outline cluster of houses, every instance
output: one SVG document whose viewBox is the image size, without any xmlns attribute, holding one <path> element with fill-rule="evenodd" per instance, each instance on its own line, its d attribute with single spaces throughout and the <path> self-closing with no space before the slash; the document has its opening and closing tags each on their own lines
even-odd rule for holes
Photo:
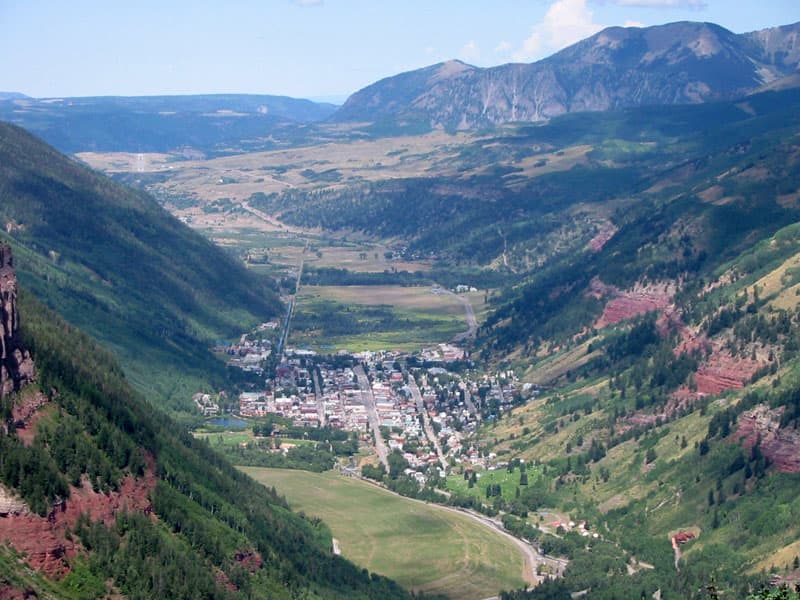
<svg viewBox="0 0 800 600">
<path fill-rule="evenodd" d="M 230 344 L 219 344 L 213 349 L 217 352 L 223 353 L 229 357 L 227 364 L 261 376 L 264 372 L 262 364 L 270 357 L 272 351 L 272 344 L 269 340 L 257 335 L 243 334 L 238 342 Z M 258 327 L 257 332 L 271 331 L 278 328 L 278 322 L 273 321 L 264 323 Z"/>
<path fill-rule="evenodd" d="M 596 539 L 599 538 L 599 534 L 591 531 L 586 521 L 584 520 L 575 521 L 570 519 L 571 520 L 556 520 L 548 525 L 555 531 L 556 531 L 560 528 L 566 531 L 574 531 L 578 533 L 583 537 L 592 537 Z"/>
<path fill-rule="evenodd" d="M 193 401 L 203 416 L 215 416 L 220 414 L 220 408 L 217 402 L 212 397 L 210 394 L 202 393 L 195 393 L 192 398 Z"/>
<path fill-rule="evenodd" d="M 300 395 L 294 394 L 287 396 L 280 395 L 276 396 L 273 391 L 264 391 L 260 392 L 244 392 L 239 395 L 239 415 L 245 417 L 262 417 L 272 414 L 292 419 L 294 426 L 316 427 L 320 425 L 320 417 L 316 402 L 313 395 L 304 394 Z"/>
<path fill-rule="evenodd" d="M 370 417 L 369 410 L 373 407 L 389 450 L 400 450 L 412 469 L 441 464 L 443 460 L 476 466 L 490 463 L 463 440 L 485 419 L 493 418 L 532 394 L 530 388 L 522 387 L 511 371 L 473 378 L 448 371 L 448 363 L 465 359 L 464 350 L 452 344 L 439 344 L 413 356 L 387 351 L 340 355 L 327 360 L 311 352 L 287 349 L 287 360 L 276 368 L 273 378 L 266 381 L 265 390 L 242 393 L 239 398 L 239 414 L 243 417 L 262 417 L 272 414 L 291 419 L 295 426 L 314 427 L 327 426 L 338 429 L 360 432 L 364 441 L 369 440 Z M 244 369 L 263 360 L 270 350 L 269 343 L 244 335 L 237 343 L 226 347 L 225 351 L 233 357 L 231 363 Z M 215 414 L 212 401 L 196 397 L 195 401 L 203 414 Z M 369 389 L 362 389 L 354 365 L 361 365 L 367 375 Z M 439 447 L 438 453 L 424 426 L 422 410 L 428 418 Z M 406 368 L 411 364 L 427 364 L 427 368 Z"/>
<path fill-rule="evenodd" d="M 465 352 L 463 348 L 447 343 L 441 343 L 436 346 L 423 349 L 420 355 L 421 360 L 430 363 L 449 363 L 465 359 Z"/>
</svg>

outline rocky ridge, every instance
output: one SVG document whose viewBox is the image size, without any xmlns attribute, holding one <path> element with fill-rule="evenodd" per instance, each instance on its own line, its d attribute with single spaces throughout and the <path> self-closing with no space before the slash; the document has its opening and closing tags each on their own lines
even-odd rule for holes
<svg viewBox="0 0 800 600">
<path fill-rule="evenodd" d="M 95 492 L 88 481 L 83 481 L 80 486 L 71 486 L 69 498 L 54 506 L 50 513 L 44 517 L 31 513 L 17 502 L 16 510 L 0 516 L 0 540 L 5 540 L 17 551 L 25 554 L 27 563 L 35 569 L 56 577 L 65 575 L 70 569 L 70 561 L 82 550 L 78 541 L 70 534 L 81 515 L 88 515 L 92 521 L 102 521 L 108 525 L 113 524 L 117 513 L 121 511 L 152 513 L 152 504 L 149 496 L 156 487 L 155 464 L 151 457 L 147 457 L 148 467 L 143 477 L 138 478 L 128 475 L 123 479 L 118 490 L 107 494 Z M 8 502 L 14 503 L 14 495 L 10 493 Z"/>
<path fill-rule="evenodd" d="M 15 391 L 19 390 L 35 378 L 35 368 L 29 352 L 22 347 L 19 337 L 19 316 L 17 306 L 17 282 L 11 249 L 7 244 L 0 244 L 0 397 L 4 397 Z"/>
<path fill-rule="evenodd" d="M 652 27 L 610 27 L 547 58 L 531 64 L 507 64 L 489 68 L 478 68 L 459 61 L 450 61 L 383 79 L 353 94 L 331 119 L 335 121 L 415 123 L 435 129 L 465 130 L 516 122 L 542 121 L 570 112 L 615 110 L 627 107 L 664 104 L 689 104 L 736 98 L 762 89 L 797 72 L 800 61 L 797 40 L 800 33 L 800 23 L 739 35 L 712 23 L 681 22 Z"/>
</svg>

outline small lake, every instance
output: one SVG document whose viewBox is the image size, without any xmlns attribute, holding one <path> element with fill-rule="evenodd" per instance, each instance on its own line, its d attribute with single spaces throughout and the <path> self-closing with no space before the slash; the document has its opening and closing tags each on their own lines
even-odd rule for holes
<svg viewBox="0 0 800 600">
<path fill-rule="evenodd" d="M 218 417 L 207 421 L 208 425 L 230 429 L 242 429 L 248 427 L 248 423 L 241 419 L 230 417 Z"/>
</svg>

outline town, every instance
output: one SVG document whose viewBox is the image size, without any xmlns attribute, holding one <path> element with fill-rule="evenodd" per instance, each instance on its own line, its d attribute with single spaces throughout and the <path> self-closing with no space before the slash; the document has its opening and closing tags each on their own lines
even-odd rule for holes
<svg viewBox="0 0 800 600">
<path fill-rule="evenodd" d="M 322 355 L 308 349 L 286 348 L 282 361 L 274 365 L 272 376 L 268 375 L 267 363 L 271 353 L 270 343 L 261 334 L 277 329 L 275 323 L 264 323 L 252 334 L 245 334 L 235 343 L 215 349 L 229 357 L 229 365 L 262 377 L 263 386 L 240 394 L 232 412 L 239 418 L 254 419 L 276 416 L 287 420 L 295 428 L 327 428 L 357 433 L 362 450 L 369 448 L 388 472 L 390 454 L 398 451 L 409 466 L 408 474 L 422 485 L 430 475 L 445 477 L 456 465 L 494 467 L 495 455 L 483 456 L 476 447 L 472 435 L 483 420 L 490 421 L 535 396 L 537 390 L 529 384 L 522 385 L 512 371 L 490 375 L 474 373 L 466 349 L 455 344 L 441 343 L 411 354 L 392 351 L 349 353 L 342 350 L 334 355 Z M 219 415 L 219 407 L 206 395 L 198 394 L 194 400 L 203 415 Z M 281 435 L 278 427 L 272 435 Z"/>
</svg>

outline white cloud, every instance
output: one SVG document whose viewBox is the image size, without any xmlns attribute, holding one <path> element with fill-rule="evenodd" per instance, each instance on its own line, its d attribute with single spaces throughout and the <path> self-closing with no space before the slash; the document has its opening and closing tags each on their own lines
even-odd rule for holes
<svg viewBox="0 0 800 600">
<path fill-rule="evenodd" d="M 556 0 L 549 7 L 542 21 L 532 27 L 531 35 L 523 43 L 522 48 L 513 53 L 514 60 L 521 62 L 527 62 L 561 49 L 602 30 L 603 26 L 594 22 L 592 11 L 588 8 L 586 0 Z"/>
<path fill-rule="evenodd" d="M 615 0 L 615 3 L 621 6 L 648 8 L 664 8 L 668 9 L 681 8 L 685 8 L 699 10 L 703 10 L 707 8 L 707 2 L 704 0 Z"/>
<path fill-rule="evenodd" d="M 460 58 L 466 61 L 478 61 L 480 58 L 480 49 L 474 40 L 470 40 L 462 47 L 459 53 L 459 58 Z"/>
<path fill-rule="evenodd" d="M 497 46 L 494 48 L 494 52 L 500 54 L 504 54 L 508 52 L 512 49 L 512 45 L 507 41 L 503 40 L 503 41 L 499 42 Z"/>
</svg>

